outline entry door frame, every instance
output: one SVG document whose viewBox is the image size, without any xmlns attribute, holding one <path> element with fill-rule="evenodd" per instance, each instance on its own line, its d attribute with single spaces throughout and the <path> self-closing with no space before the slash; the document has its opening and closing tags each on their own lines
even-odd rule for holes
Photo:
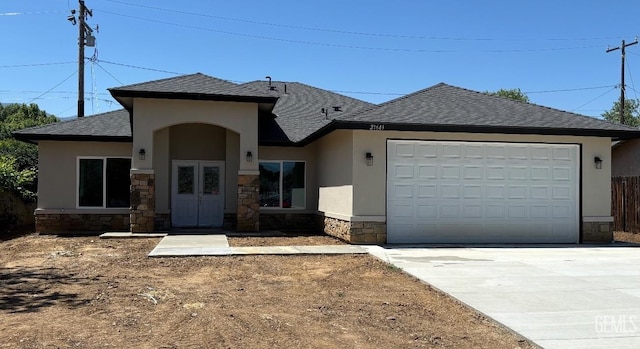
<svg viewBox="0 0 640 349">
<path fill-rule="evenodd" d="M 217 227 L 222 226 L 224 217 L 225 197 L 225 161 L 195 160 L 172 160 L 171 193 L 171 216 L 172 226 L 177 227 Z M 215 166 L 219 168 L 219 194 L 217 199 L 220 203 L 218 212 L 213 214 L 216 218 L 212 224 L 203 224 L 200 219 L 200 205 L 203 198 L 203 190 L 202 175 L 204 166 Z M 196 217 L 190 221 L 183 222 L 178 216 L 178 201 L 180 198 L 178 192 L 178 166 L 192 166 L 194 169 L 194 180 L 193 197 L 188 199 L 193 200 L 193 204 L 192 212 Z"/>
</svg>

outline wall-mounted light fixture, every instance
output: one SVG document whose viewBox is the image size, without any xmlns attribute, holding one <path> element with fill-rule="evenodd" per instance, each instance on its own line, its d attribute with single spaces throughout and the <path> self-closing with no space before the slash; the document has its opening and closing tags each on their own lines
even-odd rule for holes
<svg viewBox="0 0 640 349">
<path fill-rule="evenodd" d="M 141 148 L 139 151 L 139 159 L 141 160 L 145 160 L 146 156 L 146 152 L 144 148 Z"/>
<path fill-rule="evenodd" d="M 594 158 L 594 162 L 596 169 L 600 169 L 602 168 L 602 164 L 603 160 L 599 157 L 597 156 L 595 157 Z"/>
<path fill-rule="evenodd" d="M 367 152 L 365 156 L 367 166 L 373 166 L 373 156 L 371 152 Z"/>
<path fill-rule="evenodd" d="M 252 162 L 253 158 L 252 152 L 251 151 L 247 151 L 246 156 L 246 161 L 248 162 Z"/>
</svg>

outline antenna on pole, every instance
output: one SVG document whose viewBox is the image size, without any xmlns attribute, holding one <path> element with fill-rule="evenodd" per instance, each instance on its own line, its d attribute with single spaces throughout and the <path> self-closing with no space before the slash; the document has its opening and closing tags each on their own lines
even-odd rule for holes
<svg viewBox="0 0 640 349">
<path fill-rule="evenodd" d="M 633 45 L 638 44 L 638 39 L 637 36 L 633 42 L 629 43 L 625 43 L 624 39 L 619 47 L 611 48 L 607 48 L 606 53 L 613 52 L 611 51 L 621 50 L 621 83 L 620 87 L 621 91 L 620 102 L 620 123 L 624 125 L 625 123 L 624 109 L 625 103 L 625 92 L 626 88 L 625 81 L 625 55 L 626 53 L 625 48 Z"/>
<path fill-rule="evenodd" d="M 85 0 L 79 0 L 79 9 L 78 18 L 75 17 L 76 10 L 71 10 L 71 14 L 66 18 L 74 25 L 78 24 L 79 30 L 78 45 L 79 49 L 78 54 L 78 106 L 77 115 L 79 118 L 84 116 L 84 50 L 85 46 L 91 47 L 95 47 L 95 37 L 92 35 L 93 31 L 90 26 L 86 24 L 88 16 L 92 17 L 92 11 L 85 6 Z"/>
</svg>

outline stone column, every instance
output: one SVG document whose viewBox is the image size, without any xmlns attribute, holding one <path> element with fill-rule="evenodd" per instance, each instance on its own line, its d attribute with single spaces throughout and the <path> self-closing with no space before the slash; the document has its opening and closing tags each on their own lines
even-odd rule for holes
<svg viewBox="0 0 640 349">
<path fill-rule="evenodd" d="M 259 173 L 254 175 L 253 170 L 251 174 L 238 173 L 238 196 L 237 219 L 237 231 L 259 231 L 259 188 L 260 190 Z"/>
<path fill-rule="evenodd" d="M 130 176 L 131 183 L 130 190 L 130 229 L 132 233 L 149 232 L 154 232 L 155 210 L 155 175 L 152 170 L 132 170 Z"/>
</svg>

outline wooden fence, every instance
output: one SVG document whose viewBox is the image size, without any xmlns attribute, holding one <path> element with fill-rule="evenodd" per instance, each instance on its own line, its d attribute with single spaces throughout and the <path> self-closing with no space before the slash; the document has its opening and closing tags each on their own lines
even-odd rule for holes
<svg viewBox="0 0 640 349">
<path fill-rule="evenodd" d="M 640 176 L 634 176 L 632 177 L 612 177 L 612 216 L 614 217 L 613 230 L 637 233 L 640 232 Z"/>
</svg>

